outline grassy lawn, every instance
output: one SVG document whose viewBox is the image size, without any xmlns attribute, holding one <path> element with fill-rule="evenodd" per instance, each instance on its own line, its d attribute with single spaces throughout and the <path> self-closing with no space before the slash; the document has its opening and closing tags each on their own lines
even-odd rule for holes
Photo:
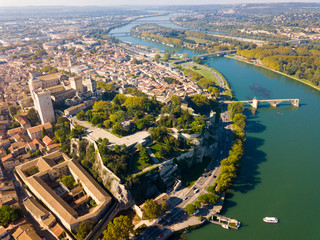
<svg viewBox="0 0 320 240">
<path fill-rule="evenodd" d="M 151 164 L 148 162 L 142 161 L 140 160 L 139 162 L 139 152 L 136 152 L 133 156 L 131 171 L 133 173 L 139 172 L 143 170 L 145 168 Z"/>
<path fill-rule="evenodd" d="M 172 55 L 170 59 L 168 59 L 168 62 L 173 61 L 180 60 L 181 58 L 173 56 Z M 162 58 L 160 59 L 164 61 L 164 57 L 160 57 Z"/>
<path fill-rule="evenodd" d="M 211 160 L 209 157 L 204 157 L 202 163 L 198 163 L 193 165 L 191 168 L 183 167 L 182 165 L 182 170 L 181 172 L 183 181 L 187 187 L 192 187 L 192 186 L 196 181 L 203 173 L 204 169 L 208 166 Z M 179 167 L 180 169 L 180 166 Z"/>
<path fill-rule="evenodd" d="M 211 67 L 206 67 L 208 68 L 215 72 L 220 76 L 223 81 L 225 85 L 227 85 L 230 90 L 228 90 L 226 89 L 225 93 L 228 97 L 229 95 L 230 101 L 233 97 L 233 95 L 231 89 L 231 88 L 228 82 L 225 78 L 220 72 L 215 69 Z"/>
<path fill-rule="evenodd" d="M 150 149 L 154 154 L 159 161 L 162 161 L 164 158 L 160 156 L 160 150 L 161 146 L 163 146 L 162 144 L 156 143 L 154 144 L 153 144 L 149 147 Z"/>
<path fill-rule="evenodd" d="M 187 63 L 189 64 L 182 64 L 186 66 L 187 66 L 194 71 L 200 74 L 208 79 L 212 81 L 217 85 L 218 85 L 218 82 L 215 76 L 209 71 L 205 69 L 197 67 L 197 66 L 191 63 Z M 195 67 L 197 68 L 194 68 Z"/>
<path fill-rule="evenodd" d="M 202 75 L 210 80 L 214 81 L 217 86 L 218 84 L 217 78 L 210 72 L 210 71 L 196 66 L 195 64 L 189 63 L 188 64 L 184 64 L 182 65 L 188 66 L 194 71 Z M 229 91 L 226 87 L 225 94 L 228 98 L 227 100 L 231 100 L 233 97 L 233 95 L 229 84 L 222 74 L 218 71 L 215 69 L 211 67 L 203 66 L 213 71 L 219 75 L 223 81 L 228 87 L 230 89 Z M 198 68 L 195 69 L 192 67 L 195 66 Z"/>
<path fill-rule="evenodd" d="M 160 156 L 160 150 L 161 146 L 165 147 L 164 146 L 163 144 L 155 143 L 148 147 L 150 148 L 150 149 L 158 159 L 161 162 L 165 160 L 166 159 Z M 170 153 L 170 157 L 166 158 L 168 159 L 174 157 L 176 157 L 185 152 L 191 150 L 189 149 L 182 150 L 178 149 L 174 151 L 173 151 Z"/>
<path fill-rule="evenodd" d="M 207 43 L 211 41 L 209 41 L 204 39 L 193 37 L 188 37 L 186 38 L 194 41 L 197 43 Z"/>
</svg>

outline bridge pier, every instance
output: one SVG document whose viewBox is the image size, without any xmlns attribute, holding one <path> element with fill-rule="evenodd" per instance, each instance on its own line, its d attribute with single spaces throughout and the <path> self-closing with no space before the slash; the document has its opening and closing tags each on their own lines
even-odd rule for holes
<svg viewBox="0 0 320 240">
<path fill-rule="evenodd" d="M 298 107 L 299 107 L 299 99 L 295 99 L 291 101 L 290 101 L 293 106 Z"/>
<path fill-rule="evenodd" d="M 271 106 L 276 108 L 278 104 L 279 103 L 275 101 L 273 102 L 269 102 Z"/>
</svg>

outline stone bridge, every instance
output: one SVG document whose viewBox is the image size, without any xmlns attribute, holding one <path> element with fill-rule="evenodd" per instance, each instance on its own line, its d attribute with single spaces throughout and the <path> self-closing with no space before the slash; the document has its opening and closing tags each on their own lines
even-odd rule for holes
<svg viewBox="0 0 320 240">
<path fill-rule="evenodd" d="M 236 53 L 236 50 L 228 50 L 224 51 L 220 51 L 212 53 L 204 54 L 200 55 L 196 55 L 202 60 L 212 57 L 217 56 L 221 56 L 226 54 L 235 53 Z M 178 64 L 192 61 L 192 58 L 186 58 L 184 59 L 180 59 L 172 62 L 171 64 Z"/>
<path fill-rule="evenodd" d="M 120 36 L 127 36 L 131 35 L 130 32 L 118 32 L 110 33 L 109 31 L 108 35 L 111 36 L 115 37 L 115 36 L 119 37 Z"/>
<path fill-rule="evenodd" d="M 225 104 L 229 104 L 235 102 L 241 102 L 246 103 L 250 105 L 254 108 L 258 108 L 259 103 L 268 103 L 273 107 L 277 107 L 277 105 L 283 102 L 290 102 L 293 106 L 298 107 L 299 107 L 299 99 L 273 99 L 263 100 L 259 100 L 255 98 L 251 99 L 253 100 L 241 101 L 224 101 Z"/>
<path fill-rule="evenodd" d="M 214 56 L 217 55 L 219 56 L 232 53 L 236 53 L 238 51 L 236 50 L 226 50 L 224 51 L 220 51 L 212 53 L 205 54 L 199 55 L 197 56 L 201 59 L 206 59 Z"/>
</svg>

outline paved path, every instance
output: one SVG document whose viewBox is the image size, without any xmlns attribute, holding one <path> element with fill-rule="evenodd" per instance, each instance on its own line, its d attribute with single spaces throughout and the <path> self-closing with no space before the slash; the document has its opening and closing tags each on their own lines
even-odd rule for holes
<svg viewBox="0 0 320 240">
<path fill-rule="evenodd" d="M 146 149 L 148 154 L 149 154 L 151 158 L 155 164 L 159 164 L 159 160 L 158 159 L 155 155 L 148 146 Z"/>
<path fill-rule="evenodd" d="M 142 142 L 145 138 L 149 136 L 149 133 L 146 131 L 140 131 L 131 135 L 122 137 L 122 138 L 116 136 L 104 129 L 97 127 L 93 126 L 89 123 L 85 121 L 81 121 L 76 119 L 76 116 L 75 116 L 71 118 L 72 123 L 76 123 L 86 128 L 87 133 L 93 140 L 97 140 L 100 138 L 107 138 L 112 146 L 116 144 L 121 146 L 121 145 L 125 144 L 126 146 L 130 146 L 133 144 Z"/>
</svg>

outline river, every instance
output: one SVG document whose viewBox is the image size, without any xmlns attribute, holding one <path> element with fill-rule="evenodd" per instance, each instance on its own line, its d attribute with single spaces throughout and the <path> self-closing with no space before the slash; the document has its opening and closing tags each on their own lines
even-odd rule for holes
<svg viewBox="0 0 320 240">
<path fill-rule="evenodd" d="M 235 239 L 239 240 L 258 239 L 298 239 L 320 239 L 320 228 L 318 227 L 320 211 L 319 203 L 320 199 L 320 140 L 320 93 L 314 89 L 292 79 L 265 69 L 231 59 L 222 57 L 210 59 L 205 62 L 220 71 L 226 78 L 234 91 L 235 98 L 241 100 L 252 99 L 255 95 L 258 99 L 279 98 L 300 98 L 300 107 L 296 110 L 286 103 L 281 104 L 275 109 L 271 108 L 266 104 L 259 107 L 254 116 L 250 111 L 246 111 L 247 118 L 245 150 L 239 175 L 227 200 L 222 214 L 239 220 L 243 224 L 239 230 L 226 230 L 216 225 L 210 224 L 186 234 L 187 240 Z M 182 28 L 170 23 L 168 16 L 157 17 L 140 19 L 125 26 L 113 30 L 112 32 L 127 32 L 132 27 L 142 22 L 156 22 L 166 27 Z M 187 52 L 191 57 L 194 53 L 192 51 L 172 48 L 135 38 L 131 36 L 118 36 L 121 40 L 137 44 L 164 49 L 173 49 L 177 52 Z M 281 223 L 273 225 L 262 222 L 264 216 L 277 216 Z"/>
</svg>

